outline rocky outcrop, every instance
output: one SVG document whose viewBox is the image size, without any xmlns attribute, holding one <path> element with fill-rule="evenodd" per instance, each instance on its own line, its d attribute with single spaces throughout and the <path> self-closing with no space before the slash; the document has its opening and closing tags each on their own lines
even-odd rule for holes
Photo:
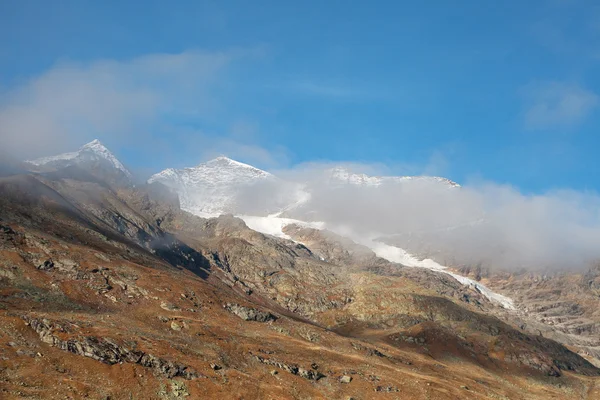
<svg viewBox="0 0 600 400">
<path fill-rule="evenodd" d="M 180 377 L 187 379 L 197 378 L 199 374 L 191 368 L 177 362 L 169 361 L 139 350 L 131 350 L 107 338 L 102 338 L 91 336 L 62 339 L 54 332 L 64 333 L 68 331 L 65 327 L 58 323 L 43 319 L 24 316 L 23 318 L 26 322 L 40 337 L 42 341 L 62 350 L 86 357 L 111 365 L 125 362 L 137 364 L 149 368 L 156 374 L 167 378 Z"/>
<path fill-rule="evenodd" d="M 223 308 L 242 319 L 246 321 L 267 322 L 274 321 L 278 318 L 270 312 L 262 311 L 252 308 L 243 306 L 236 304 L 228 303 L 223 306 Z"/>
</svg>

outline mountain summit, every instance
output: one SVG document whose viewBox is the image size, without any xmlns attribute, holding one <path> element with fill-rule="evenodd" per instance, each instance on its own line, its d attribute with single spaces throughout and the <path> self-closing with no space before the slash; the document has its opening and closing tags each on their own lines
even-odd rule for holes
<svg viewBox="0 0 600 400">
<path fill-rule="evenodd" d="M 79 165 L 94 162 L 101 162 L 121 172 L 126 178 L 131 179 L 132 175 L 122 163 L 97 139 L 96 139 L 84 145 L 74 152 L 63 153 L 55 156 L 44 157 L 26 161 L 27 163 L 43 169 L 57 169 L 67 167 L 73 165 Z"/>
<path fill-rule="evenodd" d="M 147 183 L 159 182 L 175 190 L 179 195 L 182 208 L 197 215 L 216 214 L 234 212 L 237 194 L 246 187 L 257 183 L 276 179 L 273 175 L 250 165 L 239 162 L 226 157 L 221 156 L 214 159 L 190 168 L 177 169 L 169 168 L 150 177 Z"/>
<path fill-rule="evenodd" d="M 24 164 L 30 171 L 41 173 L 58 173 L 61 177 L 81 180 L 86 178 L 82 175 L 92 175 L 96 180 L 111 185 L 120 186 L 130 186 L 133 182 L 133 177 L 129 170 L 119 161 L 115 155 L 102 144 L 99 140 L 96 139 L 80 147 L 77 151 L 25 161 Z"/>
</svg>

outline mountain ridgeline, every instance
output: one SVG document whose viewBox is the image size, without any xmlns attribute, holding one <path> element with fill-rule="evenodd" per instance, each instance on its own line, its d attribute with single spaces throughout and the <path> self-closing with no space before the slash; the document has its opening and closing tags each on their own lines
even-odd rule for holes
<svg viewBox="0 0 600 400">
<path fill-rule="evenodd" d="M 286 179 L 224 157 L 182 170 L 168 169 L 150 177 L 147 184 L 135 184 L 127 168 L 97 140 L 74 152 L 30 161 L 0 177 L 0 398 L 217 398 L 276 399 L 325 398 L 497 399 L 600 398 L 600 341 L 597 272 L 541 277 L 477 273 L 476 268 L 453 270 L 375 238 L 344 235 L 337 225 L 322 220 L 324 210 L 315 208 L 324 185 L 345 194 L 346 187 L 375 191 L 429 185 L 440 191 L 462 190 L 457 183 L 437 177 L 373 177 L 336 166 L 306 180 Z"/>
</svg>

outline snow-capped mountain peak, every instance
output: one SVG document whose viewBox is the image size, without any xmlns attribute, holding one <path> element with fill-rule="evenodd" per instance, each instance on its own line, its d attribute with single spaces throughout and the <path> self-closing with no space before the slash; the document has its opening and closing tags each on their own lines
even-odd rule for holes
<svg viewBox="0 0 600 400">
<path fill-rule="evenodd" d="M 175 190 L 180 196 L 181 207 L 185 210 L 201 215 L 226 213 L 235 211 L 236 194 L 245 188 L 256 183 L 276 178 L 271 174 L 247 164 L 236 161 L 224 156 L 221 156 L 193 167 L 178 169 L 169 168 L 150 177 L 147 183 L 159 182 Z"/>
<path fill-rule="evenodd" d="M 96 139 L 80 147 L 78 151 L 59 154 L 54 156 L 44 157 L 26 161 L 28 163 L 37 167 L 63 168 L 72 165 L 81 164 L 87 161 L 102 161 L 106 162 L 111 166 L 125 175 L 129 180 L 133 176 L 122 163 L 97 139 Z"/>
</svg>

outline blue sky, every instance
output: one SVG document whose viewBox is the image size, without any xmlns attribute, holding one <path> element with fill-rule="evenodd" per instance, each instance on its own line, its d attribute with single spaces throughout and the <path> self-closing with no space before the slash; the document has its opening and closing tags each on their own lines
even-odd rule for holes
<svg viewBox="0 0 600 400">
<path fill-rule="evenodd" d="M 443 175 L 460 182 L 482 179 L 512 184 L 524 192 L 538 193 L 560 188 L 600 191 L 600 165 L 597 155 L 600 144 L 600 3 L 582 0 L 482 1 L 326 1 L 235 1 L 121 2 L 0 0 L 0 135 L 10 152 L 27 156 L 70 150 L 97 136 L 128 165 L 144 174 L 170 167 L 190 166 L 219 153 L 268 169 L 287 168 L 310 161 L 345 161 L 384 165 L 389 173 L 425 173 Z"/>
</svg>

